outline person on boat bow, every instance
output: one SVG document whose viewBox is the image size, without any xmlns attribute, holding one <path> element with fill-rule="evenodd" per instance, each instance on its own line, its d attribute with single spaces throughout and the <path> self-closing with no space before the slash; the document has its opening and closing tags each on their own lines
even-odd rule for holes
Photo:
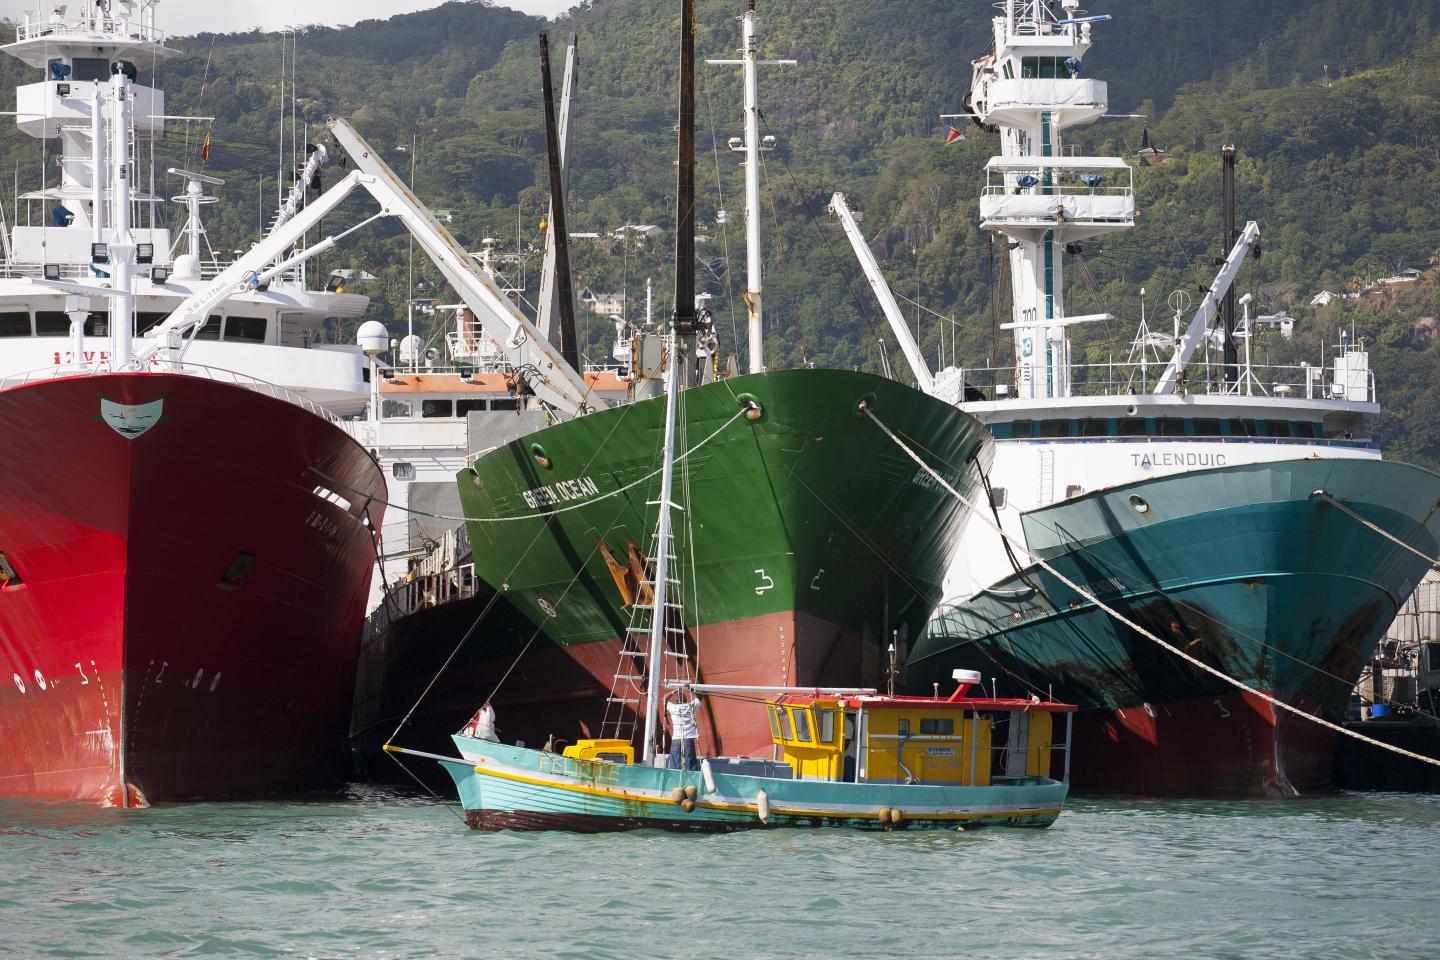
<svg viewBox="0 0 1440 960">
<path fill-rule="evenodd" d="M 687 688 L 679 688 L 672 692 L 666 702 L 666 710 L 671 727 L 670 768 L 699 771 L 698 747 L 698 728 L 695 718 L 695 712 L 699 704 L 698 698 Z"/>
</svg>

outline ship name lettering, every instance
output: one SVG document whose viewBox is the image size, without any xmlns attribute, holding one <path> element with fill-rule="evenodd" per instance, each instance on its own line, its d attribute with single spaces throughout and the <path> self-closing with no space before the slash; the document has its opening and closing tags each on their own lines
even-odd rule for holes
<svg viewBox="0 0 1440 960">
<path fill-rule="evenodd" d="M 552 506 L 565 502 L 578 500 L 599 495 L 598 485 L 589 476 L 571 480 L 567 480 L 528 490 L 522 492 L 522 497 L 528 506 L 533 509 Z"/>
<path fill-rule="evenodd" d="M 1227 465 L 1227 456 L 1223 453 L 1212 453 L 1188 452 L 1180 453 L 1169 452 L 1165 453 L 1131 453 L 1133 465 L 1143 468 L 1164 467 L 1218 467 Z"/>
</svg>

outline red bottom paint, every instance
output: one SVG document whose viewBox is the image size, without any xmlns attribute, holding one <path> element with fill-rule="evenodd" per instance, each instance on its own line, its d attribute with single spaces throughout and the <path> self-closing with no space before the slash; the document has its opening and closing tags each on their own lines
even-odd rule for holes
<svg viewBox="0 0 1440 960">
<path fill-rule="evenodd" d="M 1251 694 L 1235 692 L 1212 697 L 1167 702 L 1120 710 L 1083 712 L 1076 715 L 1071 779 L 1075 791 L 1138 793 L 1158 795 L 1263 795 L 1288 797 L 1329 787 L 1335 733 L 1270 706 Z"/>
<path fill-rule="evenodd" d="M 18 577 L 0 585 L 0 796 L 132 805 L 164 799 L 255 795 L 316 785 L 340 773 L 355 661 L 374 547 L 363 504 L 329 495 L 315 469 L 383 499 L 383 476 L 365 450 L 333 423 L 288 402 L 241 387 L 185 375 L 135 373 L 75 377 L 38 382 L 0 392 L 0 552 Z M 383 517 L 375 504 L 368 517 L 377 530 Z"/>
</svg>

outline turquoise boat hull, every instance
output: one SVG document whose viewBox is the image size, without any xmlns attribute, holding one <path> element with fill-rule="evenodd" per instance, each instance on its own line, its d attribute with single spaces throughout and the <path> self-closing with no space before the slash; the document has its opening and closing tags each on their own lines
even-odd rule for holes
<svg viewBox="0 0 1440 960">
<path fill-rule="evenodd" d="M 708 790 L 703 773 L 569 758 L 558 754 L 455 735 L 453 739 L 463 759 L 441 761 L 459 791 L 467 824 L 476 829 L 554 829 L 595 832 L 649 828 L 685 832 L 711 832 L 771 827 L 840 827 L 879 830 L 967 829 L 976 826 L 1047 827 L 1057 819 L 1068 791 L 1067 783 L 1043 777 L 1016 778 L 1004 783 L 978 787 L 891 783 L 856 783 L 712 773 L 714 790 Z M 676 788 L 694 787 L 697 796 L 693 810 L 686 811 L 673 797 Z M 899 824 L 880 818 L 881 811 L 901 810 Z M 763 790 L 768 811 L 762 819 L 760 797 Z"/>
<path fill-rule="evenodd" d="M 1137 622 L 1248 687 L 1338 721 L 1367 658 L 1429 565 L 1313 493 L 1322 489 L 1350 510 L 1430 557 L 1440 551 L 1440 476 L 1421 468 L 1379 460 L 1305 459 L 1195 471 L 1099 491 L 1025 515 L 1027 543 L 1058 570 Z M 907 687 L 923 693 L 958 667 L 977 669 L 1015 686 L 1077 704 L 1075 747 L 1084 760 L 1072 773 L 1076 789 L 1155 794 L 1294 794 L 1328 787 L 1335 735 L 1314 723 L 1292 716 L 1197 669 L 1117 621 L 1036 564 L 934 618 L 907 663 Z"/>
</svg>

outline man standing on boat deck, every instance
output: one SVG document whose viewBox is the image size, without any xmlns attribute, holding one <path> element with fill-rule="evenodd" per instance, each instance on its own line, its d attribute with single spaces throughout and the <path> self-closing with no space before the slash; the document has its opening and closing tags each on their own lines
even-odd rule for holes
<svg viewBox="0 0 1440 960">
<path fill-rule="evenodd" d="M 698 705 L 698 698 L 687 688 L 679 688 L 672 692 L 666 703 L 671 730 L 670 767 L 674 769 L 699 770 L 699 763 L 697 751 L 698 739 L 698 728 L 695 718 L 695 711 Z"/>
</svg>

